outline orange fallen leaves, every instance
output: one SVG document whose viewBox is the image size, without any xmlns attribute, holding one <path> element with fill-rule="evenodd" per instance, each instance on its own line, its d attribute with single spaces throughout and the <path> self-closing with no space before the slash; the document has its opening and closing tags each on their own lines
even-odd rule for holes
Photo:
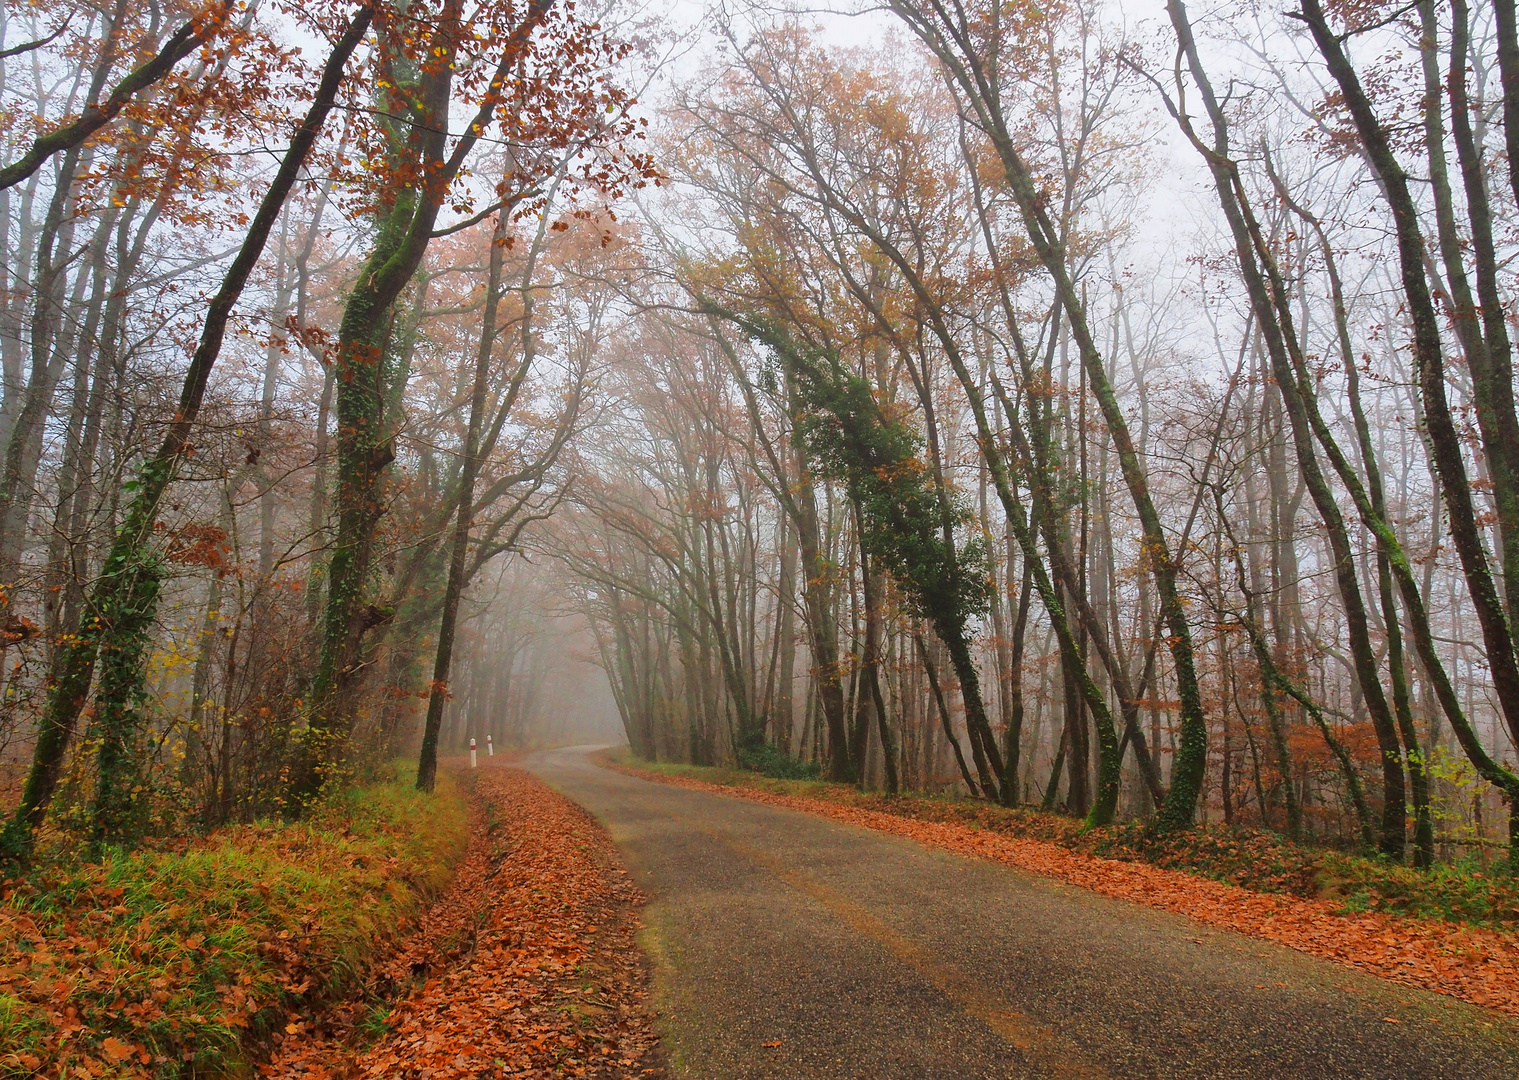
<svg viewBox="0 0 1519 1080">
<path fill-rule="evenodd" d="M 590 1077 L 606 1080 L 665 1076 L 645 999 L 646 972 L 634 939 L 638 896 L 619 867 L 610 840 L 589 815 L 530 775 L 515 769 L 494 767 L 478 771 L 469 849 L 452 885 L 425 919 L 419 932 L 385 965 L 380 988 L 408 990 L 387 1019 L 383 1036 L 365 1051 L 354 1050 L 356 1019 L 308 1037 L 286 1037 L 262 1074 L 280 1080 L 326 1080 L 339 1077 L 426 1080 L 472 1077 Z"/>
<path fill-rule="evenodd" d="M 1101 894 L 1183 914 L 1205 924 L 1226 929 L 1346 965 L 1388 980 L 1442 994 L 1513 1015 L 1519 1015 L 1519 945 L 1514 935 L 1486 929 L 1414 920 L 1374 912 L 1347 913 L 1333 902 L 1253 891 L 1179 871 L 1135 862 L 1122 862 L 1073 851 L 1050 842 L 1010 836 L 951 822 L 923 821 L 806 797 L 780 794 L 640 770 L 621 764 L 608 767 L 649 780 L 783 807 L 914 840 L 924 844 L 1070 882 Z"/>
<path fill-rule="evenodd" d="M 137 1051 L 136 1047 L 114 1037 L 107 1037 L 101 1044 L 102 1051 L 112 1062 L 120 1063 L 136 1055 Z"/>
</svg>

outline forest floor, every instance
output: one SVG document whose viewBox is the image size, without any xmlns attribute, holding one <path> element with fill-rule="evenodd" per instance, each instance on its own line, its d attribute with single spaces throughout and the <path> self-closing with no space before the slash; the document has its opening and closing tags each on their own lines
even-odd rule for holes
<svg viewBox="0 0 1519 1080">
<path fill-rule="evenodd" d="M 604 755 L 605 766 L 642 778 L 805 812 L 1061 880 L 1109 896 L 1187 915 L 1198 922 L 1265 940 L 1386 979 L 1519 1016 L 1519 943 L 1510 920 L 1461 920 L 1462 903 L 1484 915 L 1511 913 L 1513 882 L 1469 875 L 1446 886 L 1456 897 L 1442 905 L 1427 900 L 1420 907 L 1434 918 L 1420 918 L 1370 909 L 1365 895 L 1343 895 L 1346 877 L 1411 891 L 1418 872 L 1401 868 L 1357 867 L 1353 859 L 1336 855 L 1328 863 L 1340 875 L 1330 890 L 1323 885 L 1323 856 L 1257 832 L 1201 831 L 1184 845 L 1143 851 L 1123 832 L 1082 833 L 1075 820 L 959 800 L 861 793 L 850 785 L 772 779 L 742 771 L 640 763 L 622 755 Z M 1175 868 L 1189 863 L 1213 876 Z"/>
<path fill-rule="evenodd" d="M 1375 939 L 1385 915 L 1360 925 L 1286 895 L 1270 896 L 1144 864 L 1115 862 L 955 823 L 926 822 L 693 781 L 657 782 L 598 766 L 586 747 L 527 755 L 522 764 L 589 810 L 607 827 L 647 902 L 641 939 L 654 963 L 654 1002 L 672 1075 L 693 1080 L 939 1080 L 1130 1077 L 1265 1080 L 1346 1078 L 1510 1080 L 1519 1075 L 1519 1023 L 1510 1015 L 1455 999 L 1451 992 L 1500 1006 L 1513 1003 L 1470 972 L 1505 958 L 1477 955 L 1493 932 L 1466 939 L 1466 951 L 1410 959 L 1456 969 L 1444 996 L 1416 988 L 1434 982 L 1423 974 L 1391 982 L 1381 961 L 1404 946 L 1403 938 Z M 1260 905 L 1271 903 L 1279 926 L 1297 925 L 1337 962 L 1263 939 Z M 1343 932 L 1371 963 L 1360 964 L 1333 939 Z"/>
<path fill-rule="evenodd" d="M 440 774 L 437 792 L 422 795 L 405 775 L 351 789 L 300 821 L 241 825 L 93 861 L 55 837 L 24 876 L 0 883 L 0 1079 L 87 1077 L 133 1080 L 260 1075 L 291 1080 L 328 1078 L 587 1077 L 605 1080 L 664 1077 L 661 1053 L 645 1003 L 646 966 L 634 938 L 641 901 L 605 832 L 585 812 L 524 771 L 498 767 Z"/>
<path fill-rule="evenodd" d="M 50 827 L 40 836 L 35 859 L 19 876 L 0 880 L 0 1077 L 171 1077 L 210 1074 L 245 1075 L 287 1022 L 362 995 L 368 975 L 447 884 L 467 847 L 467 801 L 447 776 L 429 797 L 398 774 L 335 794 L 300 821 L 235 825 L 202 837 L 157 839 L 134 850 L 95 858 L 64 830 Z"/>
<path fill-rule="evenodd" d="M 469 848 L 452 883 L 409 940 L 388 959 L 375 981 L 381 1007 L 332 1012 L 311 1025 L 294 1017 L 278 1049 L 259 1074 L 280 1080 L 325 1080 L 338 1077 L 431 1080 L 470 1077 L 582 1077 L 611 1080 L 667 1076 L 646 1000 L 647 969 L 635 940 L 640 899 L 604 830 L 580 808 L 518 768 L 491 765 L 474 773 Z"/>
</svg>

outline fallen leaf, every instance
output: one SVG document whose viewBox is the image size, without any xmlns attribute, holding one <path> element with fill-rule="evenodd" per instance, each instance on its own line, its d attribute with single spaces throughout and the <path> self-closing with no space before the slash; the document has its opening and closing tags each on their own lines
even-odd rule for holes
<svg viewBox="0 0 1519 1080">
<path fill-rule="evenodd" d="M 526 772 L 495 767 L 478 778 L 473 799 L 470 845 L 449 888 L 375 977 L 380 984 L 412 988 L 387 1017 L 385 1034 L 361 1054 L 341 1030 L 316 1032 L 309 1022 L 284 1041 L 260 1075 L 271 1080 L 315 1080 L 338 1076 L 465 1080 L 489 1073 L 514 1076 L 593 1076 L 600 1080 L 664 1079 L 656 1033 L 643 1001 L 647 975 L 633 935 L 638 897 L 622 873 L 607 866 L 618 858 L 609 837 L 575 805 Z M 589 934 L 600 932 L 592 968 Z M 492 830 L 489 821 L 511 823 Z"/>
<path fill-rule="evenodd" d="M 108 1036 L 101 1044 L 103 1053 L 112 1061 L 118 1063 L 125 1061 L 136 1053 L 137 1048 L 112 1036 Z"/>
</svg>

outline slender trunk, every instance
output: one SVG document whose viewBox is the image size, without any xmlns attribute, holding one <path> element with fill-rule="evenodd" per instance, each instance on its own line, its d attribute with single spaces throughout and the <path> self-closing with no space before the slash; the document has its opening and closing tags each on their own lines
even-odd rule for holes
<svg viewBox="0 0 1519 1080">
<path fill-rule="evenodd" d="M 1444 362 L 1437 315 L 1423 268 L 1424 243 L 1407 177 L 1338 36 L 1330 28 L 1318 0 L 1303 0 L 1300 13 L 1343 98 L 1391 210 L 1397 239 L 1401 285 L 1413 331 L 1413 352 L 1431 454 L 1449 515 L 1451 533 L 1482 631 L 1495 692 L 1511 738 L 1519 743 L 1519 673 L 1512 638 L 1481 539 L 1458 432 L 1446 396 Z M 1464 715 L 1456 701 L 1441 691 L 1448 717 L 1463 716 L 1457 735 L 1484 777 L 1504 787 L 1510 799 L 1511 840 L 1519 845 L 1519 778 L 1492 761 L 1471 732 L 1463 732 Z M 1399 581 L 1406 605 L 1416 622 L 1423 611 L 1422 598 L 1409 597 L 1406 583 Z M 1396 542 L 1388 530 L 1378 535 L 1388 546 L 1395 576 L 1403 569 L 1390 548 Z M 1434 678 L 1439 658 L 1426 659 L 1426 671 Z M 1509 861 L 1519 867 L 1519 847 L 1512 847 Z M 1425 635 L 1415 630 L 1422 657 Z"/>
<path fill-rule="evenodd" d="M 788 505 L 796 525 L 804 578 L 804 597 L 812 662 L 812 675 L 827 734 L 827 752 L 829 779 L 842 782 L 850 780 L 855 772 L 849 755 L 836 626 L 833 611 L 836 569 L 823 550 L 814 488 L 804 462 L 799 462 L 796 498 Z M 793 418 L 797 408 L 793 400 Z"/>
<path fill-rule="evenodd" d="M 1432 3 L 1420 3 L 1424 84 L 1424 123 L 1439 249 L 1449 285 L 1449 314 L 1472 376 L 1471 388 L 1484 456 L 1477 466 L 1487 465 L 1497 512 L 1497 535 L 1503 569 L 1504 599 L 1511 626 L 1519 598 L 1513 567 L 1519 564 L 1519 529 L 1515 529 L 1519 496 L 1514 483 L 1518 463 L 1512 402 L 1511 369 L 1507 331 L 1496 290 L 1491 221 L 1480 155 L 1471 128 L 1465 84 L 1468 12 L 1464 2 L 1452 7 L 1451 67 L 1448 82 L 1454 136 L 1468 202 L 1471 242 L 1484 309 L 1479 317 L 1464 263 L 1467 246 L 1458 232 L 1445 155 L 1437 17 Z M 1437 291 L 1440 281 L 1431 267 Z"/>
<path fill-rule="evenodd" d="M 1465 194 L 1483 342 L 1480 365 L 1472 365 L 1473 395 L 1499 517 L 1498 540 L 1509 626 L 1519 625 L 1519 417 L 1515 406 L 1511 341 L 1498 281 L 1498 260 L 1494 238 L 1494 224 L 1481 150 L 1472 128 L 1472 107 L 1466 83 L 1470 16 L 1466 0 L 1452 0 L 1452 31 L 1447 85 L 1451 104 L 1452 130 Z M 1432 10 L 1425 34 L 1432 38 L 1435 29 Z M 1438 102 L 1438 82 L 1429 90 Z M 1432 8 L 1432 0 L 1424 0 L 1420 10 Z"/>
<path fill-rule="evenodd" d="M 1049 216 L 1042 191 L 1019 152 L 1002 111 L 999 78 L 985 56 L 963 43 L 977 39 L 978 31 L 969 30 L 947 9 L 907 0 L 892 0 L 891 7 L 934 53 L 961 94 L 974 119 L 991 140 L 1035 254 L 1053 282 L 1057 299 L 1066 315 L 1081 362 L 1115 448 L 1123 478 L 1139 517 L 1144 549 L 1160 601 L 1181 709 L 1181 737 L 1173 758 L 1171 789 L 1155 822 L 1162 832 L 1186 828 L 1192 823 L 1207 767 L 1207 729 L 1193 654 L 1192 634 L 1178 587 L 1178 568 L 1151 496 L 1146 471 L 1088 325 L 1086 307 L 1071 276 L 1065 248 Z M 1116 756 L 1118 741 L 1115 731 L 1110 750 Z M 1099 739 L 1107 738 L 1099 724 Z M 1117 776 L 1111 782 L 1116 796 Z"/>
<path fill-rule="evenodd" d="M 888 793 L 896 794 L 899 789 L 895 741 L 891 732 L 879 683 L 880 645 L 882 622 L 878 593 L 879 582 L 862 543 L 860 549 L 861 584 L 865 626 L 862 661 L 865 684 L 871 708 L 874 712 L 880 738 Z"/>
<path fill-rule="evenodd" d="M 957 736 L 954 731 L 951 716 L 939 680 L 937 670 L 921 633 L 915 631 L 914 638 L 942 726 L 943 733 L 954 754 L 962 779 L 971 795 L 975 796 L 979 790 L 967 764 Z"/>
<path fill-rule="evenodd" d="M 1004 735 L 1004 761 L 1015 804 L 1022 801 L 1018 781 L 1020 769 L 1025 708 L 1023 688 L 1023 671 L 1028 619 L 1033 591 L 1030 567 L 1025 562 L 1018 594 L 1016 615 L 1013 622 L 1011 648 L 1008 660 L 1007 701 L 1005 708 L 1007 726 Z M 1009 556 L 1011 556 L 1011 536 L 1009 535 Z"/>
<path fill-rule="evenodd" d="M 796 549 L 792 534 L 793 527 L 788 519 L 782 519 L 779 525 L 781 551 L 778 596 L 780 610 L 778 631 L 779 641 L 777 688 L 772 713 L 772 721 L 777 747 L 784 756 L 791 756 L 794 719 L 794 692 L 796 657 L 795 597 L 796 591 Z"/>
<path fill-rule="evenodd" d="M 0 604 L 9 605 L 9 595 L 17 583 L 32 497 L 31 480 L 36 468 L 26 468 L 32 447 L 40 444 L 40 436 L 50 411 L 54 386 L 61 371 L 53 350 L 65 306 L 66 264 L 58 258 L 68 248 L 74 228 L 72 215 L 65 221 L 65 211 L 81 161 L 78 148 L 66 152 L 37 241 L 36 278 L 33 287 L 33 309 L 29 327 L 31 366 L 23 401 L 4 447 L 3 467 L 0 471 L 0 584 L 6 593 Z M 105 227 L 97 235 L 97 246 L 109 232 Z"/>
<path fill-rule="evenodd" d="M 213 574 L 208 587 L 207 602 L 200 631 L 195 664 L 192 671 L 190 708 L 185 731 L 185 754 L 183 770 L 186 779 L 192 779 L 201 765 L 200 759 L 206 723 L 206 707 L 210 698 L 210 687 L 216 640 L 219 633 L 220 612 L 223 587 L 223 575 Z"/>
<path fill-rule="evenodd" d="M 1208 149 L 1194 137 L 1194 143 L 1206 156 L 1221 205 L 1233 234 L 1238 260 L 1290 424 L 1300 474 L 1325 527 L 1333 561 L 1333 573 L 1345 613 L 1354 671 L 1377 737 L 1383 767 L 1384 801 L 1380 847 L 1387 856 L 1400 860 L 1404 853 L 1406 805 L 1401 741 L 1382 687 L 1369 631 L 1369 622 L 1355 567 L 1353 551 L 1345 521 L 1318 460 L 1307 398 L 1312 391 L 1291 322 L 1285 283 L 1262 239 L 1230 156 L 1227 122 L 1202 66 L 1182 0 L 1169 0 L 1172 22 L 1213 124 L 1214 144 Z"/>
<path fill-rule="evenodd" d="M 1377 590 L 1385 634 L 1394 711 L 1408 766 L 1411 792 L 1415 810 L 1414 861 L 1418 868 L 1429 868 L 1434 858 L 1434 828 L 1425 758 L 1421 748 L 1411 708 L 1407 667 L 1403 647 L 1403 633 L 1396 603 L 1391 561 L 1385 548 L 1379 545 L 1376 558 Z M 1309 225 L 1318 240 L 1331 288 L 1337 341 L 1346 378 L 1346 394 L 1357 437 L 1358 448 L 1372 510 L 1385 521 L 1387 514 L 1382 468 L 1372 440 L 1371 427 L 1362 403 L 1359 374 L 1349 333 L 1348 309 L 1334 251 L 1319 220 L 1289 197 L 1283 184 L 1275 183 L 1284 203 Z"/>
<path fill-rule="evenodd" d="M 456 514 L 431 684 L 416 781 L 417 789 L 430 792 L 434 789 L 437 765 L 437 745 L 448 689 L 458 610 L 464 586 L 470 533 L 473 523 L 475 486 L 479 469 L 479 449 L 485 416 L 492 354 L 496 336 L 507 217 L 501 214 L 491 238 L 486 290 L 465 441 L 462 455 Z"/>
<path fill-rule="evenodd" d="M 422 177 L 415 186 L 402 189 L 384 209 L 371 251 L 344 305 L 335 352 L 337 526 L 327 572 L 321 651 L 311 693 L 312 707 L 290 779 L 296 806 L 312 800 L 345 763 L 356 703 L 353 692 L 362 673 L 365 632 L 390 620 L 391 613 L 365 601 L 378 525 L 384 515 L 383 484 L 394 455 L 394 413 L 405 384 L 397 365 L 409 362 L 408 350 L 389 350 L 395 302 L 416 276 L 451 184 L 495 115 L 496 99 L 488 96 L 467 129 L 449 149 L 448 117 L 458 45 L 458 5 L 449 4 L 437 23 L 428 69 L 415 77 L 387 71 L 391 99 L 405 113 L 388 119 L 389 152 L 399 173 Z M 511 32 L 491 84 L 501 86 L 522 45 L 543 22 L 555 0 L 530 0 L 527 12 Z"/>
<path fill-rule="evenodd" d="M 248 234 L 210 304 L 200 340 L 185 379 L 179 404 L 162 446 L 143 468 L 126 520 L 116 535 L 91 601 L 96 615 L 92 633 L 81 635 L 60 651 L 42 720 L 33 765 L 20 805 L 2 843 L 6 850 L 22 854 L 29 850 L 32 829 L 40 823 L 56 783 L 64 749 L 89 691 L 99 657 L 103 654 L 96 721 L 101 731 L 92 830 L 96 843 L 116 843 L 133 838 L 146 803 L 137 775 L 140 765 L 140 706 L 145 693 L 143 668 L 148 637 L 154 623 L 161 575 L 159 558 L 149 550 L 157 510 L 178 463 L 190 447 L 190 436 L 224 337 L 226 325 L 337 94 L 348 58 L 366 32 L 372 12 L 366 7 L 359 10 L 329 57 L 317 92 L 251 222 Z"/>
<path fill-rule="evenodd" d="M 1250 586 L 1239 544 L 1229 523 L 1221 489 L 1215 488 L 1214 497 L 1219 523 L 1231 546 L 1237 586 L 1246 603 L 1243 621 L 1261 672 L 1260 698 L 1267 715 L 1282 783 L 1289 835 L 1294 841 L 1302 838 L 1302 817 L 1300 804 L 1296 796 L 1291 760 L 1275 677 L 1276 668 L 1259 627 L 1256 593 Z M 1348 781 L 1359 791 L 1359 781 L 1352 768 Z M 1221 566 L 1217 577 L 1222 581 Z"/>
</svg>

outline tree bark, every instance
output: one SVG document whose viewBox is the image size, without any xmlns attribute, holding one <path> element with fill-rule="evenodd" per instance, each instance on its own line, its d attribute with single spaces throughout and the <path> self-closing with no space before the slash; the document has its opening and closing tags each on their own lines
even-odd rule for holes
<svg viewBox="0 0 1519 1080">
<path fill-rule="evenodd" d="M 458 489 L 456 515 L 427 710 L 416 781 L 418 790 L 433 791 L 437 767 L 437 745 L 448 689 L 459 606 L 464 586 L 470 534 L 473 523 L 475 486 L 479 469 L 479 449 L 485 416 L 492 353 L 496 335 L 507 216 L 502 213 L 491 238 L 485 298 Z"/>
<path fill-rule="evenodd" d="M 56 784 L 65 746 L 86 699 L 101 651 L 108 652 L 98 696 L 97 722 L 101 730 L 92 831 L 96 843 L 109 844 L 131 840 L 144 802 L 137 783 L 139 722 L 145 648 L 155 617 L 161 570 L 157 557 L 148 551 L 157 509 L 190 442 L 190 436 L 233 309 L 266 244 L 268 236 L 337 95 L 347 60 L 368 29 L 371 13 L 367 6 L 358 11 L 328 58 L 316 94 L 252 220 L 249 231 L 210 305 L 197 348 L 186 375 L 178 408 L 161 447 L 143 468 L 127 517 L 116 536 L 91 600 L 97 617 L 94 628 L 61 650 L 43 715 L 33 764 L 20 805 L 0 845 L 13 854 L 28 853 L 33 830 L 41 821 Z"/>
</svg>

